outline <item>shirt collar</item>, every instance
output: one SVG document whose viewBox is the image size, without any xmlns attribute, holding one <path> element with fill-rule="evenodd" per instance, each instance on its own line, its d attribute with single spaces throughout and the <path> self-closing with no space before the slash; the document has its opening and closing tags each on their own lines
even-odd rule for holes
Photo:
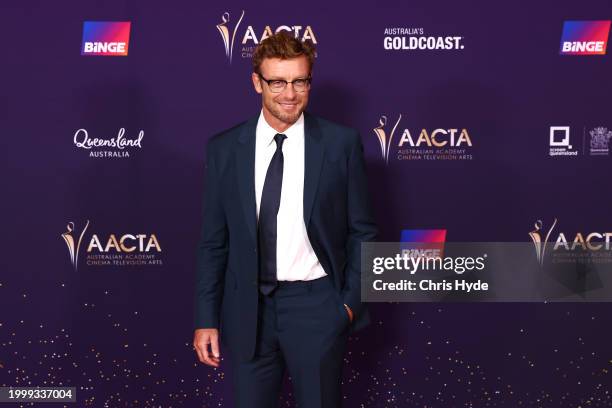
<svg viewBox="0 0 612 408">
<path fill-rule="evenodd" d="M 260 113 L 259 118 L 257 124 L 257 135 L 260 135 L 266 142 L 266 147 L 275 142 L 274 141 L 274 137 L 278 132 L 268 124 L 263 114 L 263 108 Z M 304 113 L 302 112 L 299 117 L 298 120 L 282 133 L 287 136 L 287 138 L 284 143 L 290 140 L 295 139 L 299 139 L 304 133 Z"/>
</svg>

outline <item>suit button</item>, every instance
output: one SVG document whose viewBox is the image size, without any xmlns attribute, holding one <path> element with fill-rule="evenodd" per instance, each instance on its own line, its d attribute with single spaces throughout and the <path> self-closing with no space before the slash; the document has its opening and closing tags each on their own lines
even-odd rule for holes
<svg viewBox="0 0 612 408">
<path fill-rule="evenodd" d="M 255 280 L 251 283 L 255 286 L 257 285 L 257 281 Z"/>
</svg>

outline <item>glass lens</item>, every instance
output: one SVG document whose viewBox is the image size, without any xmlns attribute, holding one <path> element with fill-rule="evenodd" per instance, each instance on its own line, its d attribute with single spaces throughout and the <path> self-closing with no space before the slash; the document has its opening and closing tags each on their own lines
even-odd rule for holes
<svg viewBox="0 0 612 408">
<path fill-rule="evenodd" d="M 306 89 L 306 85 L 307 81 L 304 79 L 298 79 L 293 82 L 293 86 L 296 91 L 300 91 L 300 92 Z"/>
<path fill-rule="evenodd" d="M 282 91 L 285 87 L 287 82 L 278 80 L 274 80 L 269 83 L 271 90 L 278 92 Z"/>
</svg>

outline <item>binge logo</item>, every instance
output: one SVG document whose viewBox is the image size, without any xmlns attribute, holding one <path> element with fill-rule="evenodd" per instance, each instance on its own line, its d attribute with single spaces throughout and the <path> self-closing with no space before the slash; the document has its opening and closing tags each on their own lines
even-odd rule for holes
<svg viewBox="0 0 612 408">
<path fill-rule="evenodd" d="M 564 21 L 560 52 L 561 55 L 606 55 L 607 43 L 611 21 L 609 20 L 603 20 L 599 21 Z"/>
<path fill-rule="evenodd" d="M 85 21 L 83 27 L 83 37 L 82 42 L 81 55 L 108 56 L 128 56 L 128 50 L 131 22 L 111 22 Z"/>
<path fill-rule="evenodd" d="M 402 254 L 412 258 L 416 258 L 420 257 L 427 258 L 432 258 L 443 257 L 443 253 L 446 236 L 446 229 L 430 229 L 424 230 L 405 229 L 401 231 L 401 246 Z"/>
</svg>

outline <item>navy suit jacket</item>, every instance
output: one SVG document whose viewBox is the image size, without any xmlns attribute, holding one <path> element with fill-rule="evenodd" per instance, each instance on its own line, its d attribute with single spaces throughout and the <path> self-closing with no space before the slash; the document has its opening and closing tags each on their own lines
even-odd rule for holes
<svg viewBox="0 0 612 408">
<path fill-rule="evenodd" d="M 243 361 L 251 359 L 254 354 L 257 325 L 258 290 L 257 226 L 254 178 L 257 115 L 249 120 L 212 137 L 207 146 L 201 235 L 197 251 L 198 262 L 195 289 L 195 328 L 218 328 L 223 342 Z M 360 264 L 362 242 L 375 240 L 377 228 L 371 211 L 361 139 L 357 131 L 304 112 L 305 162 L 303 218 L 311 245 L 323 269 L 331 278 L 342 299 L 354 312 L 354 319 L 349 329 L 352 333 L 369 324 L 369 314 L 360 296 L 361 287 Z"/>
</svg>

